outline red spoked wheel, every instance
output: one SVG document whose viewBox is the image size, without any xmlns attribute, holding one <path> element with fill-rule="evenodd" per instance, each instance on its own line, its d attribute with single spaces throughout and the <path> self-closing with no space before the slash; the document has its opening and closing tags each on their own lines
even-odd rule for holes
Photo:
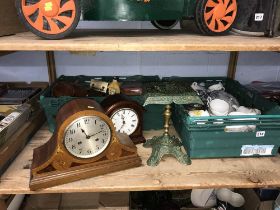
<svg viewBox="0 0 280 210">
<path fill-rule="evenodd" d="M 17 0 L 16 4 L 19 16 L 23 22 L 32 32 L 41 37 L 48 39 L 59 39 L 65 37 L 75 29 L 79 21 L 81 11 L 80 10 L 79 0 Z"/>
<path fill-rule="evenodd" d="M 198 27 L 203 33 L 211 35 L 215 35 L 224 34 L 228 32 L 231 28 L 233 24 L 237 14 L 237 9 L 238 9 L 236 0 L 198 0 L 196 8 L 196 22 L 198 26 Z"/>
</svg>

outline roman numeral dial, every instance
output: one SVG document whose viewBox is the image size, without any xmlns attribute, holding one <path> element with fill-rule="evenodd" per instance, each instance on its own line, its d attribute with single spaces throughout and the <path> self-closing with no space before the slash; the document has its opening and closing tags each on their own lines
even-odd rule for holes
<svg viewBox="0 0 280 210">
<path fill-rule="evenodd" d="M 122 108 L 113 113 L 111 117 L 112 120 L 116 130 L 117 131 L 121 133 L 126 133 L 124 134 L 130 135 L 133 133 L 134 133 L 138 126 L 139 122 L 139 118 L 135 110 L 134 110 L 130 108 Z"/>
</svg>

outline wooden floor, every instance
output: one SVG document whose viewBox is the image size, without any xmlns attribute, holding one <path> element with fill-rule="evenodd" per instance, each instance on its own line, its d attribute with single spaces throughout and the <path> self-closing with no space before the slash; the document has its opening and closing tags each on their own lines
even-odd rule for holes
<svg viewBox="0 0 280 210">
<path fill-rule="evenodd" d="M 222 36 L 204 36 L 200 34 L 190 33 L 186 31 L 178 30 L 173 30 L 165 32 L 157 30 L 146 30 L 87 30 L 77 31 L 72 34 L 72 37 L 57 41 L 51 40 L 44 40 L 36 36 L 29 32 L 16 34 L 11 36 L 0 37 L 0 51 L 280 51 L 280 38 L 275 38 L 253 37 L 236 35 Z"/>
<path fill-rule="evenodd" d="M 146 161 L 151 151 L 150 149 L 145 149 L 139 144 L 138 150 L 143 162 L 143 166 L 138 168 L 131 169 L 88 179 L 46 189 L 36 193 L 54 193 L 77 192 L 95 192 L 118 191 L 162 190 L 173 190 L 197 188 L 217 188 L 224 187 L 243 188 L 266 187 L 280 187 L 280 157 L 264 158 L 209 159 L 193 160 L 192 165 L 188 166 L 181 165 L 171 157 L 166 158 L 156 167 L 150 167 L 146 165 Z M 52 136 L 45 125 L 34 137 L 1 178 L 0 187 L 0 194 L 31 194 L 36 192 L 29 191 L 30 166 L 32 159 L 32 150 L 46 141 Z M 161 131 L 152 131 L 144 133 L 147 138 L 161 134 Z"/>
</svg>

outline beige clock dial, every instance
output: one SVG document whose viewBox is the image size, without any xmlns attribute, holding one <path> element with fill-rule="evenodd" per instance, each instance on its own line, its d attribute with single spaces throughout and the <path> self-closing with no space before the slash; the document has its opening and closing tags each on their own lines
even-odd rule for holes
<svg viewBox="0 0 280 210">
<path fill-rule="evenodd" d="M 83 159 L 92 158 L 97 156 L 103 152 L 108 146 L 110 142 L 111 136 L 111 131 L 109 126 L 104 120 L 97 116 L 84 116 L 79 118 L 74 121 L 65 129 L 64 138 L 64 143 L 65 147 L 70 154 L 76 157 Z"/>
</svg>

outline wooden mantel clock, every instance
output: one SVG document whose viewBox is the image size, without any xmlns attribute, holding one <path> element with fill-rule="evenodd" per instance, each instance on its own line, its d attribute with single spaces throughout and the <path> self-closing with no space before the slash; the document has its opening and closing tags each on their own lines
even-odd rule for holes
<svg viewBox="0 0 280 210">
<path fill-rule="evenodd" d="M 116 131 L 129 135 L 132 140 L 135 144 L 147 142 L 143 136 L 143 118 L 144 108 L 135 101 L 126 96 L 122 94 L 117 94 L 115 95 L 111 95 L 106 98 L 101 102 L 101 106 L 102 106 L 105 112 L 112 120 L 115 127 Z"/>
<path fill-rule="evenodd" d="M 95 101 L 87 99 L 75 99 L 64 105 L 58 113 L 56 118 L 57 124 L 57 128 L 51 139 L 45 144 L 35 149 L 33 155 L 33 161 L 31 171 L 30 190 L 36 190 L 41 189 L 95 176 L 139 166 L 141 165 L 141 160 L 137 153 L 137 149 L 131 140 L 128 135 L 115 132 L 114 126 L 110 118 L 104 112 L 101 106 Z"/>
</svg>

